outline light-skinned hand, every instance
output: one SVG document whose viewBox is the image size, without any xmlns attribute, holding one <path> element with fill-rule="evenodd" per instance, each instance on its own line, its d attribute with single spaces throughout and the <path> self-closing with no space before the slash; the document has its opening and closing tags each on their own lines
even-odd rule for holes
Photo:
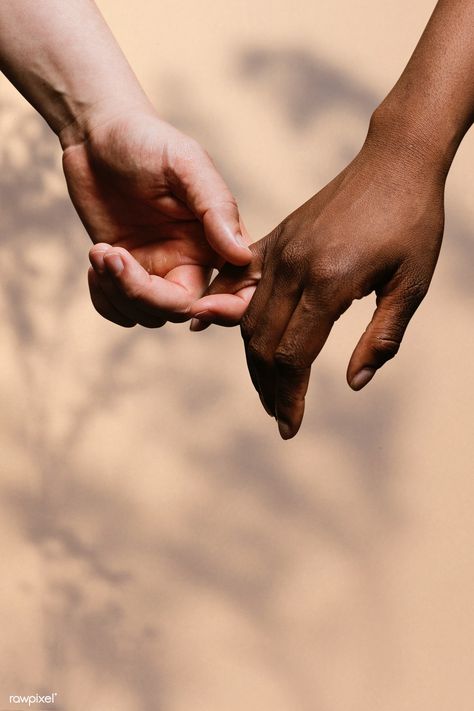
<svg viewBox="0 0 474 711">
<path fill-rule="evenodd" d="M 245 242 L 244 232 L 235 200 L 207 154 L 198 143 L 159 119 L 152 112 L 136 111 L 109 120 L 90 131 L 84 141 L 66 148 L 63 157 L 64 170 L 71 198 L 92 240 L 98 243 L 90 251 L 89 285 L 93 304 L 102 316 L 122 326 L 132 326 L 138 323 L 148 327 L 159 327 L 168 320 L 178 322 L 188 319 L 191 305 L 203 292 L 207 285 L 213 268 L 226 260 L 239 265 L 248 263 L 251 256 Z"/>
</svg>

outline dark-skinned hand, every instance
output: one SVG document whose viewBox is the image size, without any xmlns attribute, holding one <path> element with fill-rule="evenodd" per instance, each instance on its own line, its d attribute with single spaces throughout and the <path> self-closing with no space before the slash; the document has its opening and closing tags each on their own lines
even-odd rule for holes
<svg viewBox="0 0 474 711">
<path fill-rule="evenodd" d="M 443 202 L 444 175 L 428 167 L 409 152 L 387 150 L 382 143 L 371 139 L 371 133 L 359 155 L 328 185 L 289 216 L 267 236 L 251 246 L 255 258 L 248 267 L 238 268 L 227 264 L 211 285 L 206 295 L 193 305 L 192 312 L 199 320 L 192 323 L 195 331 L 212 322 L 227 326 L 240 322 L 250 376 L 268 414 L 276 417 L 281 435 L 285 439 L 293 437 L 300 427 L 312 364 L 324 345 L 336 320 L 346 311 L 353 301 L 375 292 L 377 305 L 373 318 L 357 344 L 348 365 L 347 381 L 355 391 L 363 388 L 383 364 L 397 353 L 407 325 L 426 293 L 435 267 L 442 239 L 444 217 Z"/>
</svg>

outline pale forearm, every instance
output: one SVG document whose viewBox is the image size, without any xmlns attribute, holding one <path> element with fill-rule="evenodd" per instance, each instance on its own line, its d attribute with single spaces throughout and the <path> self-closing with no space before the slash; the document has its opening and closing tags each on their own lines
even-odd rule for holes
<svg viewBox="0 0 474 711">
<path fill-rule="evenodd" d="M 43 116 L 65 146 L 80 141 L 91 126 L 133 105 L 148 106 L 148 101 L 122 52 L 95 4 L 89 0 L 0 0 L 0 66 L 4 73 L 26 98 Z"/>
</svg>

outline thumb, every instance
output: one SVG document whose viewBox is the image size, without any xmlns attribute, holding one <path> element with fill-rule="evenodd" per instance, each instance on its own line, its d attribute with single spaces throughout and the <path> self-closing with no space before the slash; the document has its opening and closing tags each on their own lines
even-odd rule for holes
<svg viewBox="0 0 474 711">
<path fill-rule="evenodd" d="M 239 268 L 229 264 L 224 265 L 221 271 L 209 286 L 203 296 L 192 305 L 190 312 L 193 317 L 191 327 L 192 331 L 202 330 L 212 322 L 223 326 L 233 326 L 239 323 L 251 300 L 260 279 L 265 245 L 265 241 L 261 240 L 250 247 L 253 255 L 252 261 L 248 266 Z"/>
<path fill-rule="evenodd" d="M 235 199 L 207 153 L 199 145 L 196 160 L 187 162 L 180 176 L 185 200 L 188 206 L 202 223 L 207 241 L 214 250 L 218 254 L 226 261 L 235 265 L 247 265 L 251 259 L 246 230 L 240 217 L 238 207 Z"/>
<path fill-rule="evenodd" d="M 387 294 L 380 293 L 377 298 L 377 306 L 372 319 L 366 330 L 360 339 L 352 355 L 348 366 L 347 375 L 347 382 L 353 390 L 360 390 L 371 380 L 378 369 L 397 354 L 407 326 L 426 293 L 426 289 L 421 287 L 400 288 Z"/>
</svg>

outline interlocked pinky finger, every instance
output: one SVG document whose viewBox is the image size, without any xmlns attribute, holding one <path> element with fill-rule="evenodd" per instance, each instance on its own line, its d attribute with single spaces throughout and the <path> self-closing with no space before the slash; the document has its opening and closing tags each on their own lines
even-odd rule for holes
<svg viewBox="0 0 474 711">
<path fill-rule="evenodd" d="M 137 322 L 126 317 L 122 314 L 112 305 L 107 297 L 100 287 L 99 280 L 93 268 L 89 268 L 88 273 L 88 277 L 89 289 L 92 302 L 95 309 L 103 318 L 123 327 L 128 328 L 135 326 Z"/>
</svg>

